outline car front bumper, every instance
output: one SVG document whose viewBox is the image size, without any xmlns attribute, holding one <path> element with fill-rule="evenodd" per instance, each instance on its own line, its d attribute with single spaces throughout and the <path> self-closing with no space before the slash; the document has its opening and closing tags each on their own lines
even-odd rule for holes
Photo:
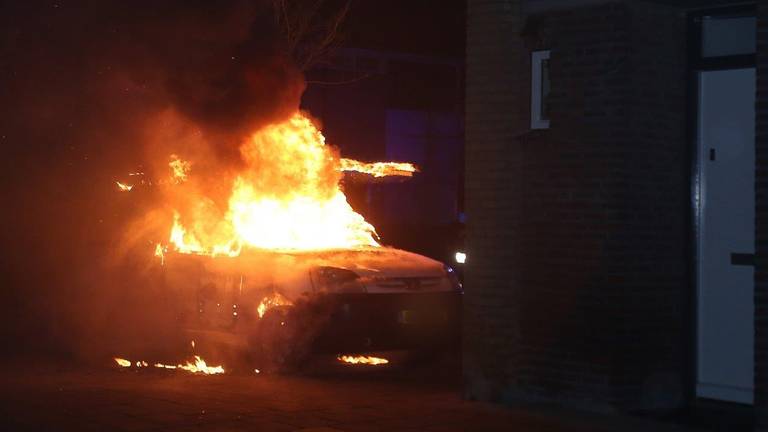
<svg viewBox="0 0 768 432">
<path fill-rule="evenodd" d="M 332 303 L 332 312 L 327 322 L 320 331 L 315 342 L 315 348 L 319 351 L 408 349 L 435 349 L 446 348 L 458 344 L 460 331 L 461 292 L 447 292 L 375 294 L 338 294 L 329 296 Z"/>
</svg>

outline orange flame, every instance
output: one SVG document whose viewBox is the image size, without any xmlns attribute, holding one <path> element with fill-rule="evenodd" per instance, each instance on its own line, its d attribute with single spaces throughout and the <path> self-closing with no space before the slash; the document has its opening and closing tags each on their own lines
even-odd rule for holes
<svg viewBox="0 0 768 432">
<path fill-rule="evenodd" d="M 335 150 L 326 145 L 324 136 L 307 117 L 298 112 L 286 121 L 268 126 L 254 133 L 240 148 L 241 156 L 247 168 L 234 178 L 226 214 L 221 219 L 206 213 L 187 214 L 183 225 L 181 213 L 175 212 L 169 241 L 178 252 L 218 256 L 238 256 L 243 248 L 290 250 L 348 249 L 380 246 L 373 226 L 351 208 L 339 184 L 343 169 L 352 170 L 353 166 L 382 175 L 388 169 L 393 172 L 409 172 L 410 168 L 385 164 L 374 169 L 375 164 L 363 164 L 348 160 L 339 159 Z M 184 165 L 183 174 L 189 173 L 189 165 Z"/>
<path fill-rule="evenodd" d="M 276 306 L 282 306 L 284 305 L 289 306 L 293 304 L 290 301 L 280 294 L 276 292 L 271 295 L 264 297 L 260 303 L 257 308 L 257 313 L 261 319 L 267 311 L 272 308 Z"/>
<path fill-rule="evenodd" d="M 194 363 L 191 361 L 187 361 L 186 364 L 171 365 L 159 363 L 155 363 L 153 366 L 157 368 L 172 369 L 181 369 L 193 373 L 201 373 L 206 375 L 221 374 L 225 372 L 223 366 L 208 366 L 206 362 L 199 356 L 195 354 L 194 359 Z M 145 361 L 137 361 L 134 363 L 126 359 L 114 357 L 114 361 L 120 366 L 125 368 L 129 368 L 134 365 L 138 368 L 149 367 L 149 363 Z"/>
<path fill-rule="evenodd" d="M 173 369 L 177 369 L 177 366 L 172 365 L 168 365 L 159 363 L 155 363 L 154 366 L 154 367 L 158 368 Z"/>
<path fill-rule="evenodd" d="M 170 238 L 170 242 L 174 245 L 176 250 L 183 253 L 217 256 L 221 255 L 228 256 L 237 256 L 240 252 L 240 244 L 231 238 L 228 243 L 216 244 L 207 247 L 202 244 L 193 233 L 188 233 L 182 225 L 180 221 L 180 214 L 174 211 L 174 223 L 171 230 Z M 158 256 L 157 248 L 155 255 Z"/>
<path fill-rule="evenodd" d="M 351 159 L 341 158 L 341 171 L 358 172 L 371 175 L 376 178 L 390 176 L 401 176 L 410 177 L 419 170 L 412 163 L 391 162 L 380 162 L 366 163 Z"/>
<path fill-rule="evenodd" d="M 360 355 L 356 356 L 346 355 L 342 355 L 336 358 L 343 363 L 352 364 L 380 365 L 389 363 L 389 360 L 384 358 L 369 356 L 362 356 Z"/>
<path fill-rule="evenodd" d="M 185 365 L 177 365 L 177 368 L 185 370 L 194 373 L 202 373 L 207 375 L 216 374 L 221 374 L 225 372 L 222 366 L 208 366 L 204 360 L 199 356 L 195 355 L 194 357 L 195 361 L 194 364 L 188 361 Z"/>
</svg>

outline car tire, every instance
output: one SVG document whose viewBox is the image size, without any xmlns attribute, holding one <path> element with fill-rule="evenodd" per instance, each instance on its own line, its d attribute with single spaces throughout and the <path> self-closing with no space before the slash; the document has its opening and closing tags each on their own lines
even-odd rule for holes
<svg viewBox="0 0 768 432">
<path fill-rule="evenodd" d="M 270 372 L 285 372 L 294 371 L 299 368 L 304 357 L 304 351 L 300 345 L 299 336 L 300 327 L 297 316 L 291 308 L 274 308 L 267 311 L 258 321 L 256 333 L 252 339 L 253 347 L 258 369 Z"/>
<path fill-rule="evenodd" d="M 315 347 L 316 338 L 323 327 L 327 324 L 333 309 L 333 302 L 325 298 L 316 298 L 311 301 L 300 301 L 292 306 L 277 307 L 269 309 L 258 321 L 251 343 L 257 361 L 263 365 L 264 369 L 281 372 L 290 372 L 299 371 L 303 368 L 304 362 Z"/>
</svg>

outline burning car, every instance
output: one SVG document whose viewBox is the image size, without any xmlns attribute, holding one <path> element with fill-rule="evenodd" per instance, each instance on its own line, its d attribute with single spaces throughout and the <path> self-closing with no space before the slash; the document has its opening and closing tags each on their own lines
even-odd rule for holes
<svg viewBox="0 0 768 432">
<path fill-rule="evenodd" d="M 174 315 L 193 341 L 213 341 L 279 364 L 293 364 L 311 350 L 348 351 L 399 348 L 435 349 L 457 339 L 460 284 L 453 269 L 427 257 L 381 245 L 374 227 L 348 203 L 341 184 L 346 172 L 376 178 L 389 176 L 410 177 L 419 170 L 406 162 L 361 162 L 340 157 L 338 150 L 326 144 L 322 133 L 305 114 L 298 112 L 288 119 L 257 130 L 240 145 L 240 164 L 223 170 L 201 169 L 199 175 L 194 171 L 198 160 L 187 161 L 177 154 L 170 154 L 169 177 L 151 182 L 162 187 L 164 208 L 155 211 L 151 220 L 166 228 L 172 222 L 167 240 L 155 243 L 155 255 L 161 269 L 163 292 L 167 293 Z M 131 184 L 117 183 L 120 192 L 133 193 Z"/>
<path fill-rule="evenodd" d="M 354 248 L 310 252 L 251 251 L 236 257 L 212 257 L 177 253 L 165 255 L 163 276 L 166 289 L 177 301 L 176 312 L 189 337 L 196 340 L 229 341 L 230 345 L 259 358 L 261 362 L 268 361 L 281 365 L 294 365 L 310 351 L 336 352 L 396 349 L 441 350 L 457 340 L 461 287 L 453 269 L 427 257 L 388 247 Z"/>
</svg>

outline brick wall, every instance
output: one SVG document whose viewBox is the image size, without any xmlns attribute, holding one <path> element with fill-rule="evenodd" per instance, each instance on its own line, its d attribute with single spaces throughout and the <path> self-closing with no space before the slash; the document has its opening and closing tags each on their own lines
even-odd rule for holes
<svg viewBox="0 0 768 432">
<path fill-rule="evenodd" d="M 516 137 L 526 130 L 528 90 L 521 83 L 527 75 L 528 56 L 522 39 L 518 37 L 523 27 L 519 1 L 469 0 L 467 6 L 467 15 L 465 139 L 465 211 L 468 216 L 466 243 L 469 262 L 465 276 L 463 359 L 467 397 L 485 400 L 498 400 L 510 379 L 506 368 L 516 366 L 515 357 L 520 340 L 519 327 L 520 304 L 516 298 L 521 288 L 516 266 L 522 251 L 519 240 L 521 177 L 520 145 L 515 145 Z"/>
<path fill-rule="evenodd" d="M 470 0 L 468 5 L 466 119 L 466 207 L 468 220 L 464 354 L 467 397 L 506 401 L 550 401 L 597 410 L 673 408 L 683 402 L 683 372 L 688 338 L 684 312 L 689 291 L 687 222 L 689 201 L 687 145 L 685 141 L 685 17 L 674 10 L 639 2 L 618 2 L 523 17 L 518 2 Z M 530 51 L 534 49 L 551 49 L 550 130 L 529 131 Z"/>
<path fill-rule="evenodd" d="M 768 358 L 766 354 L 768 350 L 768 4 L 760 3 L 758 7 L 757 54 L 756 148 L 756 216 L 755 225 L 756 229 L 755 310 L 755 404 L 759 423 L 764 429 L 768 429 Z"/>
</svg>

